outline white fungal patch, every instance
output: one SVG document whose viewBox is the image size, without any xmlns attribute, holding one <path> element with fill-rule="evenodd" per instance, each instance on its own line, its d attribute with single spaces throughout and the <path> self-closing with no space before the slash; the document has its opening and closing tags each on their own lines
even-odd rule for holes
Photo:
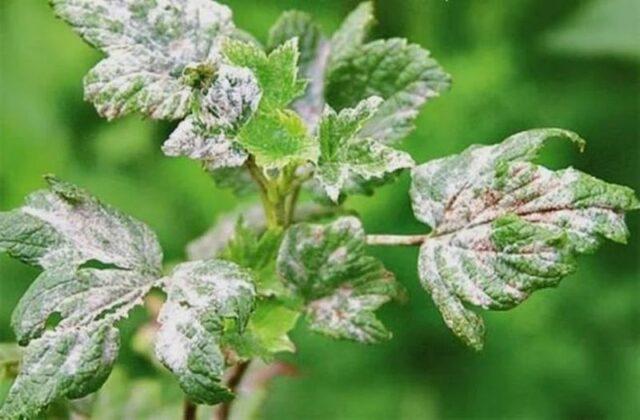
<svg viewBox="0 0 640 420">
<path fill-rule="evenodd" d="M 430 162 L 413 169 L 411 194 L 415 217 L 433 227 L 433 234 L 421 249 L 419 263 L 420 277 L 423 285 L 431 294 L 448 326 L 467 343 L 477 348 L 481 347 L 484 327 L 480 318 L 464 306 L 463 302 L 487 309 L 508 309 L 522 302 L 535 290 L 556 285 L 561 278 L 573 271 L 572 253 L 594 250 L 601 235 L 621 241 L 626 235 L 622 213 L 636 202 L 631 191 L 623 187 L 607 184 L 572 169 L 552 171 L 529 162 L 548 138 L 563 137 L 582 145 L 582 141 L 574 133 L 555 129 L 543 129 L 517 134 L 495 146 L 473 146 L 458 155 Z"/>
<path fill-rule="evenodd" d="M 332 201 L 337 202 L 342 192 L 357 192 L 366 188 L 367 184 L 381 180 L 386 176 L 402 169 L 413 167 L 414 163 L 413 159 L 406 153 L 396 150 L 363 135 L 361 131 L 364 123 L 374 115 L 382 102 L 381 98 L 374 96 L 360 102 L 355 108 L 344 109 L 338 114 L 327 105 L 318 127 L 318 135 L 321 146 L 320 151 L 320 157 L 314 178 L 316 183 L 321 187 Z"/>
<path fill-rule="evenodd" d="M 193 89 L 180 81 L 183 69 L 189 64 L 219 61 L 219 39 L 232 33 L 234 28 L 230 9 L 211 0 L 160 0 L 153 2 L 142 0 L 52 0 L 53 8 L 60 17 L 70 23 L 79 34 L 90 43 L 105 52 L 109 56 L 93 69 L 85 80 L 86 98 L 94 103 L 100 114 L 110 119 L 134 112 L 141 112 L 153 118 L 164 119 L 182 118 L 187 112 Z"/>
</svg>

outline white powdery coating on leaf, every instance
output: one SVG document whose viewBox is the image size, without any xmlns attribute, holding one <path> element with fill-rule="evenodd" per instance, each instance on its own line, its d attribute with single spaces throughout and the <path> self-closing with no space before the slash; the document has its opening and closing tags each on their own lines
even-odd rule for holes
<svg viewBox="0 0 640 420">
<path fill-rule="evenodd" d="M 257 109 L 262 95 L 257 81 L 251 70 L 226 65 L 222 65 L 218 70 L 215 81 L 204 95 L 201 104 L 202 108 L 199 114 L 187 117 L 176 129 L 162 147 L 165 154 L 169 156 L 186 156 L 192 159 L 204 161 L 209 170 L 233 167 L 238 167 L 244 164 L 248 156 L 239 144 L 234 141 L 235 133 L 252 115 Z"/>
<path fill-rule="evenodd" d="M 289 229 L 282 242 L 277 261 L 278 272 L 287 286 L 307 302 L 307 319 L 311 329 L 335 338 L 354 340 L 367 343 L 372 343 L 391 337 L 384 326 L 375 316 L 374 311 L 398 294 L 398 289 L 392 275 L 384 269 L 381 263 L 372 257 L 365 255 L 365 234 L 360 221 L 354 217 L 343 217 L 327 225 L 311 224 L 303 224 L 295 225 Z"/>
<path fill-rule="evenodd" d="M 376 113 L 382 103 L 382 98 L 374 96 L 360 102 L 355 108 L 344 109 L 338 114 L 327 105 L 319 125 L 318 133 L 321 152 L 317 170 L 314 176 L 315 182 L 321 186 L 332 201 L 337 202 L 342 192 L 358 192 L 363 189 L 369 184 L 381 181 L 386 176 L 402 169 L 414 167 L 414 162 L 409 154 L 391 148 L 381 143 L 366 137 L 362 132 L 363 124 Z"/>
<path fill-rule="evenodd" d="M 184 391 L 196 402 L 214 404 L 229 396 L 229 392 L 221 383 L 225 365 L 224 357 L 218 343 L 225 330 L 225 319 L 235 319 L 238 331 L 244 329 L 253 310 L 255 291 L 251 277 L 237 265 L 229 262 L 217 260 L 208 260 L 185 263 L 177 266 L 170 277 L 164 280 L 167 293 L 167 301 L 159 315 L 160 328 L 158 332 L 155 348 L 158 358 L 177 376 Z"/>
<path fill-rule="evenodd" d="M 111 263 L 123 268 L 157 270 L 161 265 L 162 254 L 154 234 L 141 223 L 88 197 L 79 203 L 71 203 L 53 193 L 39 192 L 28 197 L 26 205 L 22 208 L 22 212 L 38 219 L 52 227 L 64 241 L 65 245 L 60 248 L 53 248 L 41 258 L 40 264 L 46 268 L 54 265 L 79 263 L 93 259 L 106 263 Z M 64 262 L 63 257 L 69 258 Z"/>
<path fill-rule="evenodd" d="M 434 161 L 415 168 L 412 174 L 411 198 L 416 217 L 433 228 L 433 233 L 420 249 L 419 271 L 422 284 L 431 294 L 447 325 L 468 344 L 478 349 L 482 347 L 483 322 L 475 313 L 464 307 L 463 302 L 487 309 L 508 309 L 517 305 L 538 289 L 556 286 L 563 277 L 571 273 L 575 267 L 572 255 L 595 250 L 603 237 L 623 243 L 628 233 L 624 221 L 624 212 L 637 207 L 639 203 L 630 189 L 604 182 L 573 169 L 555 171 L 530 163 L 546 140 L 559 137 L 568 139 L 582 146 L 584 141 L 572 132 L 556 129 L 539 129 L 517 134 L 494 146 L 473 146 L 458 155 Z"/>
<path fill-rule="evenodd" d="M 195 63 L 214 63 L 219 61 L 219 45 L 222 37 L 231 34 L 234 28 L 230 9 L 211 0 L 159 0 L 151 2 L 144 0 L 51 0 L 57 15 L 69 22 L 82 37 L 108 55 L 88 76 L 85 82 L 87 99 L 94 102 L 100 114 L 110 119 L 135 111 L 139 111 L 153 118 L 178 119 L 187 113 L 192 89 L 181 80 L 182 72 L 186 66 Z"/>
</svg>

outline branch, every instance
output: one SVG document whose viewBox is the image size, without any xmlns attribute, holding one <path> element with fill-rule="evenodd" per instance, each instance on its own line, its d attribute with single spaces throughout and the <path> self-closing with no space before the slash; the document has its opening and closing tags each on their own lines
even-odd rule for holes
<svg viewBox="0 0 640 420">
<path fill-rule="evenodd" d="M 366 239 L 367 245 L 380 246 L 420 246 L 428 239 L 429 235 L 367 235 Z"/>
<path fill-rule="evenodd" d="M 250 362 L 249 361 L 238 364 L 235 368 L 228 380 L 227 383 L 228 388 L 235 394 L 237 388 L 248 369 Z M 228 401 L 222 404 L 221 404 L 218 410 L 217 417 L 218 420 L 225 420 L 229 419 L 232 401 Z"/>
<path fill-rule="evenodd" d="M 197 405 L 196 405 L 187 399 L 186 398 L 184 402 L 183 415 L 183 420 L 196 420 L 197 412 Z"/>
</svg>

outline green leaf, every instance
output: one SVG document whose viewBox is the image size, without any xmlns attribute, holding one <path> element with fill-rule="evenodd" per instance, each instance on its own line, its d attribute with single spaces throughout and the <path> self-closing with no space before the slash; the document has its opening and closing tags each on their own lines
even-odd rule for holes
<svg viewBox="0 0 640 420">
<path fill-rule="evenodd" d="M 247 154 L 235 140 L 235 136 L 242 125 L 246 123 L 257 109 L 261 98 L 261 93 L 256 78 L 248 69 L 222 65 L 217 69 L 213 83 L 203 94 L 199 104 L 200 109 L 181 122 L 162 147 L 164 153 L 169 156 L 186 156 L 192 159 L 203 161 L 206 168 L 210 171 L 223 168 L 232 168 L 242 166 L 247 158 Z"/>
<path fill-rule="evenodd" d="M 559 26 L 552 29 L 544 38 L 547 48 L 562 55 L 583 56 L 596 56 L 607 57 L 612 56 L 634 60 L 636 62 L 640 60 L 640 46 L 637 41 L 637 17 L 640 12 L 640 5 L 634 0 L 598 0 L 581 4 L 573 15 Z"/>
<path fill-rule="evenodd" d="M 26 346 L 21 370 L 0 412 L 0 417 L 33 417 L 59 397 L 78 398 L 95 391 L 106 380 L 117 354 L 119 334 L 114 324 L 138 304 L 156 282 L 161 268 L 162 252 L 155 236 L 144 224 L 100 202 L 82 189 L 52 177 L 47 177 L 51 191 L 39 191 L 29 196 L 22 208 L 0 214 L 0 249 L 25 262 L 45 269 L 26 292 L 12 315 L 12 325 L 20 343 Z M 46 332 L 45 326 L 56 313 L 61 320 Z"/>
<path fill-rule="evenodd" d="M 292 107 L 310 127 L 315 126 L 324 106 L 324 86 L 325 72 L 328 60 L 330 48 L 329 42 L 323 36 L 320 27 L 313 20 L 309 14 L 297 11 L 290 11 L 282 14 L 278 20 L 270 30 L 269 35 L 268 49 L 272 50 L 292 39 L 297 39 L 300 52 L 299 67 L 299 77 L 307 79 L 309 83 L 305 95 L 294 102 Z"/>
<path fill-rule="evenodd" d="M 287 293 L 284 286 L 277 276 L 275 262 L 283 235 L 281 229 L 272 229 L 262 232 L 248 225 L 241 218 L 237 221 L 234 234 L 219 258 L 233 262 L 252 271 L 258 294 L 262 296 L 283 296 Z"/>
<path fill-rule="evenodd" d="M 373 2 L 363 2 L 347 17 L 340 27 L 334 34 L 331 40 L 331 65 L 332 67 L 357 50 L 365 41 L 375 21 Z"/>
<path fill-rule="evenodd" d="M 336 338 L 343 338 L 367 343 L 371 343 L 389 338 L 390 334 L 375 316 L 373 311 L 398 294 L 399 290 L 392 274 L 386 270 L 378 260 L 365 254 L 365 234 L 359 220 L 354 217 L 343 217 L 328 225 L 306 224 L 295 225 L 287 231 L 278 256 L 277 267 L 279 273 L 288 286 L 304 300 L 307 305 L 306 313 L 311 329 Z"/>
<path fill-rule="evenodd" d="M 272 361 L 276 353 L 287 352 L 295 352 L 295 346 L 288 336 L 289 332 L 294 328 L 300 315 L 299 311 L 289 308 L 282 303 L 273 299 L 265 299 L 257 302 L 255 310 L 252 314 L 245 330 L 236 334 L 227 334 L 224 338 L 224 345 L 233 349 L 237 357 L 246 360 L 258 357 L 268 362 Z"/>
<path fill-rule="evenodd" d="M 477 349 L 482 348 L 484 329 L 483 321 L 473 310 L 466 308 L 465 303 L 486 309 L 509 309 L 519 304 L 536 290 L 557 285 L 561 279 L 575 269 L 573 258 L 575 254 L 595 251 L 603 238 L 624 243 L 628 234 L 623 212 L 639 208 L 639 203 L 631 189 L 604 182 L 571 168 L 555 171 L 530 163 L 544 143 L 550 138 L 566 138 L 583 147 L 584 141 L 574 133 L 558 129 L 538 129 L 517 134 L 494 146 L 473 146 L 458 155 L 433 161 L 413 169 L 411 194 L 415 216 L 434 229 L 420 250 L 419 271 L 421 280 L 441 312 L 445 322 L 465 343 Z"/>
<path fill-rule="evenodd" d="M 266 111 L 284 108 L 296 98 L 304 93 L 306 83 L 298 80 L 297 76 L 298 70 L 297 66 L 299 57 L 298 44 L 296 39 L 288 41 L 274 50 L 268 56 L 257 45 L 229 39 L 225 43 L 223 47 L 223 53 L 232 64 L 239 67 L 245 67 L 253 71 L 258 80 L 263 93 L 259 109 Z"/>
<path fill-rule="evenodd" d="M 232 399 L 233 394 L 222 382 L 225 366 L 225 359 L 220 346 L 221 338 L 226 334 L 242 333 L 246 327 L 249 317 L 253 310 L 255 292 L 251 275 L 232 262 L 216 260 L 207 260 L 181 264 L 176 267 L 171 275 L 164 280 L 167 294 L 167 300 L 159 315 L 160 328 L 156 340 L 156 354 L 163 364 L 176 375 L 182 388 L 193 402 L 212 405 Z"/>
<path fill-rule="evenodd" d="M 7 379 L 12 379 L 17 376 L 23 353 L 21 349 L 17 344 L 11 343 L 0 343 L 0 381 Z"/>
<path fill-rule="evenodd" d="M 365 125 L 362 130 L 363 135 L 384 143 L 390 143 L 405 137 L 414 129 L 414 121 L 424 103 L 431 98 L 436 97 L 450 86 L 450 78 L 424 48 L 414 44 L 409 44 L 403 39 L 390 39 L 371 42 L 355 49 L 336 60 L 328 74 L 326 92 L 327 102 L 335 109 L 339 110 L 355 106 L 358 102 L 371 96 L 381 96 L 385 101 L 378 111 Z"/>
<path fill-rule="evenodd" d="M 318 48 L 323 38 L 320 28 L 313 20 L 310 14 L 298 11 L 289 11 L 283 13 L 275 24 L 269 29 L 269 38 L 267 44 L 267 50 L 272 51 L 292 40 L 297 38 L 298 47 L 300 54 L 299 60 L 300 74 L 306 74 L 305 69 L 315 60 Z"/>
<path fill-rule="evenodd" d="M 412 167 L 414 163 L 412 158 L 407 153 L 395 150 L 376 141 L 362 136 L 361 131 L 364 124 L 376 113 L 383 99 L 373 97 L 359 103 L 356 108 L 349 108 L 342 110 L 339 114 L 327 106 L 320 122 L 318 132 L 320 147 L 320 156 L 314 177 L 333 202 L 337 202 L 341 193 L 363 190 L 370 182 L 382 180 L 389 175 L 402 169 Z"/>
<path fill-rule="evenodd" d="M 176 119 L 184 117 L 188 113 L 193 94 L 197 89 L 186 69 L 196 63 L 211 69 L 219 60 L 218 45 L 222 36 L 231 36 L 234 32 L 230 9 L 213 1 L 167 0 L 162 2 L 143 0 L 51 0 L 55 13 L 70 24 L 86 41 L 108 55 L 85 77 L 85 97 L 94 104 L 101 115 L 109 119 L 116 118 L 132 112 L 140 112 L 152 118 L 163 119 Z"/>
<path fill-rule="evenodd" d="M 309 134 L 305 123 L 295 112 L 288 110 L 277 110 L 273 111 L 260 113 L 241 129 L 238 138 L 239 143 L 250 153 L 255 156 L 256 164 L 265 169 L 280 169 L 292 163 L 302 163 L 308 161 L 314 162 L 317 160 L 318 150 L 317 144 Z"/>
</svg>

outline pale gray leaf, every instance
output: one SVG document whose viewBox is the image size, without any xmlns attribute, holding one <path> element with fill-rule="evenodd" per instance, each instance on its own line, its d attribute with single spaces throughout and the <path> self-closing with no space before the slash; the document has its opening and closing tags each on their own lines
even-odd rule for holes
<svg viewBox="0 0 640 420">
<path fill-rule="evenodd" d="M 555 286 L 575 269 L 574 254 L 595 251 L 603 238 L 625 243 L 628 232 L 624 220 L 624 212 L 639 208 L 639 203 L 631 189 L 601 181 L 571 168 L 555 171 L 530 163 L 546 140 L 557 137 L 569 139 L 583 146 L 585 142 L 574 133 L 557 129 L 538 129 L 517 134 L 494 146 L 473 146 L 458 155 L 433 161 L 413 169 L 411 194 L 415 216 L 434 229 L 420 250 L 419 271 L 423 286 L 430 292 L 446 323 L 464 342 L 477 349 L 482 348 L 484 329 L 482 319 L 464 304 L 490 309 L 508 309 L 517 305 L 538 289 Z"/>
<path fill-rule="evenodd" d="M 219 341 L 229 327 L 226 320 L 234 320 L 234 332 L 243 331 L 254 306 L 255 289 L 250 275 L 235 264 L 218 260 L 208 260 L 181 264 L 175 268 L 171 276 L 165 279 L 167 301 L 159 315 L 160 328 L 156 340 L 156 354 L 163 364 L 176 375 L 182 388 L 193 402 L 212 405 L 232 398 L 233 394 L 221 381 L 226 365 Z"/>
<path fill-rule="evenodd" d="M 365 235 L 360 221 L 354 217 L 343 217 L 327 225 L 301 223 L 292 227 L 286 233 L 281 246 L 277 262 L 278 272 L 287 286 L 307 303 L 307 319 L 312 329 L 337 338 L 344 338 L 369 343 L 389 338 L 390 334 L 375 317 L 374 311 L 386 302 L 398 295 L 398 287 L 392 274 L 386 270 L 378 260 L 365 254 Z"/>
</svg>

